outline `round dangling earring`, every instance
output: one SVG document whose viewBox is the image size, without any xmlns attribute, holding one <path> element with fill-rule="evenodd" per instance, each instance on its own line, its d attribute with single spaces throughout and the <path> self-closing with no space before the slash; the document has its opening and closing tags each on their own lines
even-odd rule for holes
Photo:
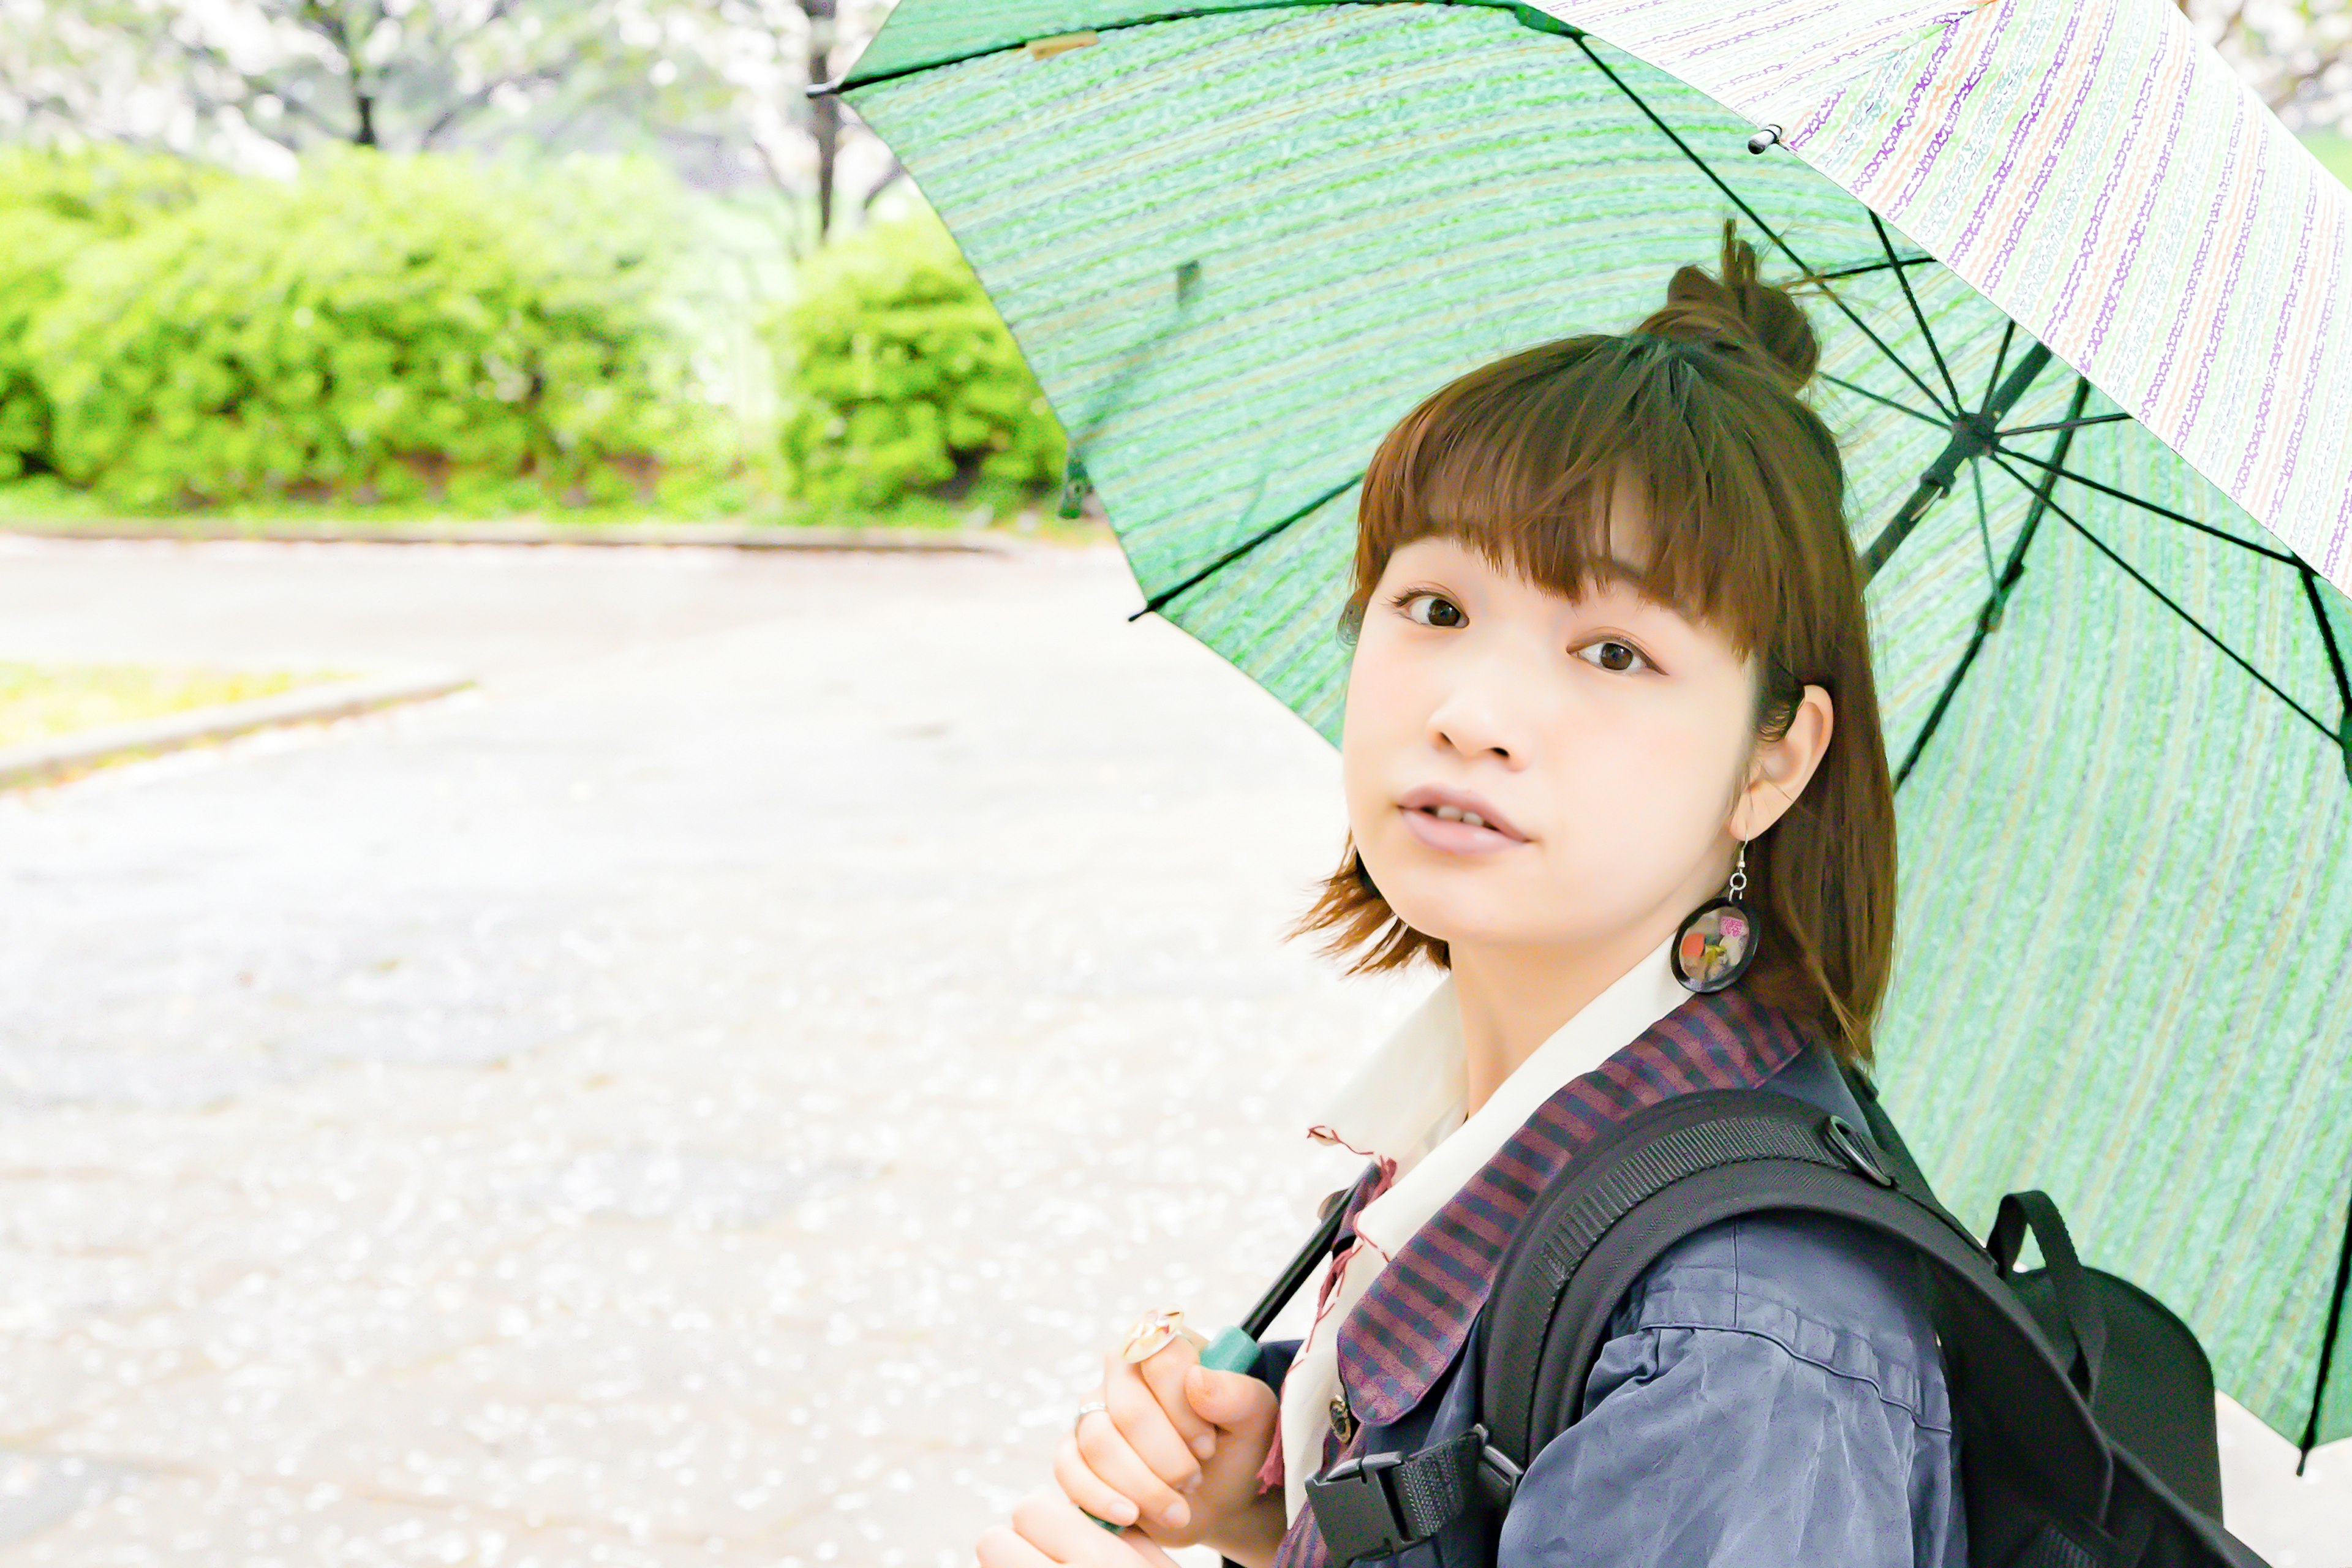
<svg viewBox="0 0 2352 1568">
<path fill-rule="evenodd" d="M 1690 914 L 1677 929 L 1670 956 L 1676 979 L 1687 989 L 1699 994 L 1718 992 L 1735 984 L 1747 970 L 1758 946 L 1758 921 L 1741 898 L 1748 883 L 1745 867 L 1747 842 L 1741 842 L 1737 864 L 1725 895 L 1706 903 Z"/>
</svg>

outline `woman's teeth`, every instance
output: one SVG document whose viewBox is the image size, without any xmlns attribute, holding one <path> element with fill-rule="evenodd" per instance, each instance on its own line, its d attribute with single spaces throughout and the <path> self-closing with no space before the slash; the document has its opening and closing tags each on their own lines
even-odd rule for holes
<svg viewBox="0 0 2352 1568">
<path fill-rule="evenodd" d="M 1470 826 L 1483 827 L 1486 825 L 1477 814 L 1469 812 L 1449 805 L 1438 805 L 1431 809 L 1433 815 L 1444 820 L 1463 822 Z"/>
</svg>

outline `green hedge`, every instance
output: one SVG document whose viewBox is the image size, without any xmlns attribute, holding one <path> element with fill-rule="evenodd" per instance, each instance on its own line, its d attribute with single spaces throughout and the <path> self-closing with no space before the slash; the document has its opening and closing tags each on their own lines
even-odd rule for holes
<svg viewBox="0 0 2352 1568">
<path fill-rule="evenodd" d="M 64 291 L 64 270 L 76 256 L 105 241 L 123 239 L 142 227 L 185 209 L 225 177 L 182 160 L 108 148 L 72 153 L 0 148 L 0 481 L 15 478 L 30 468 L 47 468 L 53 421 L 50 403 L 26 353 L 26 336 L 33 321 Z"/>
<path fill-rule="evenodd" d="M 47 403 L 48 438 L 37 464 L 124 503 L 148 506 L 280 493 L 409 499 L 431 493 L 527 505 L 557 495 L 622 499 L 662 464 L 723 460 L 723 420 L 688 394 L 687 351 L 661 300 L 674 224 L 667 184 L 647 167 L 604 161 L 520 171 L 462 157 L 399 157 L 346 149 L 309 158 L 297 180 L 220 179 L 203 183 L 184 207 L 77 250 L 59 232 L 0 237 L 0 253 L 47 269 L 55 287 L 31 305 L 18 331 L 23 364 Z"/>
<path fill-rule="evenodd" d="M 1034 487 L 1058 481 L 1065 450 L 1064 435 L 1005 328 L 942 226 L 929 214 L 877 223 L 828 247 L 802 269 L 798 295 L 771 325 L 788 386 L 782 444 L 794 493 L 824 507 L 877 507 L 969 474 L 1010 486 Z"/>
</svg>

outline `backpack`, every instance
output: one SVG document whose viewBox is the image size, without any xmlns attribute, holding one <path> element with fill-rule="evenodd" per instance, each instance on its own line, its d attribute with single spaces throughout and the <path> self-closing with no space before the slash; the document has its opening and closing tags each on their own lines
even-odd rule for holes
<svg viewBox="0 0 2352 1568">
<path fill-rule="evenodd" d="M 1706 1226 L 1750 1213 L 1796 1210 L 1843 1217 L 1900 1243 L 1916 1262 L 1943 1356 L 1958 1429 L 1970 1568 L 2262 1568 L 2261 1560 L 2223 1530 L 2214 1393 L 2210 1363 L 2191 1331 L 2154 1298 L 2120 1278 L 2081 1265 L 2056 1205 L 2038 1191 L 2004 1197 L 1990 1237 L 1982 1244 L 1935 1198 L 1865 1077 L 1844 1072 L 1868 1130 L 1773 1089 L 1709 1090 L 1675 1097 L 1638 1112 L 1597 1138 L 1534 1203 L 1512 1241 L 1480 1321 L 1480 1423 L 1463 1436 L 1412 1455 L 1363 1455 L 1306 1484 L 1334 1563 L 1388 1555 L 1431 1537 L 1472 1508 L 1506 1509 L 1523 1468 L 1580 1414 L 1583 1391 L 1618 1301 L 1664 1251 Z M 2029 1232 L 2041 1247 L 2042 1268 L 2015 1267 Z"/>
</svg>

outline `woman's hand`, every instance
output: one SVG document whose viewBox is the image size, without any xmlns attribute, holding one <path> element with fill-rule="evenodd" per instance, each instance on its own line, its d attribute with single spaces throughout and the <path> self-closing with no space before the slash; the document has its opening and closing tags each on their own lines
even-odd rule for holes
<svg viewBox="0 0 2352 1568">
<path fill-rule="evenodd" d="M 975 1547 L 979 1568 L 1178 1568 L 1173 1560 L 1151 1542 L 1129 1530 L 1113 1535 L 1064 1498 L 1043 1491 L 1021 1501 L 1013 1510 L 1010 1525 L 994 1528 L 982 1535 Z"/>
<path fill-rule="evenodd" d="M 1069 1500 L 1101 1521 L 1139 1528 L 1150 1540 L 1169 1546 L 1211 1545 L 1239 1563 L 1269 1560 L 1286 1525 L 1280 1492 L 1259 1493 L 1256 1479 L 1276 1434 L 1279 1402 L 1267 1385 L 1247 1373 L 1213 1372 L 1199 1367 L 1196 1348 L 1181 1339 L 1135 1364 L 1116 1352 L 1107 1357 L 1105 1382 L 1096 1397 L 1108 1408 L 1084 1416 L 1056 1449 L 1054 1477 Z"/>
</svg>

